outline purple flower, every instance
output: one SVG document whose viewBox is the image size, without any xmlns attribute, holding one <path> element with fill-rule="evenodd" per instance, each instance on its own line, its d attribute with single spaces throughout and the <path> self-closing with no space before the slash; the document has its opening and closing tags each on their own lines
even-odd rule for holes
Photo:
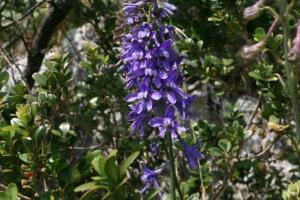
<svg viewBox="0 0 300 200">
<path fill-rule="evenodd" d="M 143 15 L 140 11 L 142 7 L 145 3 L 145 1 L 143 0 L 138 0 L 131 3 L 124 3 L 124 7 L 123 9 L 125 16 L 126 20 L 126 24 L 133 24 L 139 22 L 140 22 L 143 17 Z"/>
<path fill-rule="evenodd" d="M 157 181 L 157 177 L 159 176 L 162 171 L 164 167 L 162 167 L 158 169 L 153 171 L 148 168 L 147 168 L 145 164 L 142 164 L 143 170 L 143 174 L 141 178 L 142 181 L 145 185 L 141 190 L 140 192 L 143 193 L 148 190 L 151 186 L 152 184 L 154 188 L 158 188 L 159 186 Z"/>
<path fill-rule="evenodd" d="M 167 2 L 160 2 L 160 1 L 154 5 L 155 9 L 157 9 L 156 11 L 158 14 L 158 16 L 164 18 L 174 14 L 174 12 L 177 8 L 174 5 Z"/>
<path fill-rule="evenodd" d="M 150 126 L 153 127 L 158 127 L 160 132 L 160 136 L 163 137 L 164 137 L 166 132 L 169 131 L 171 132 L 172 138 L 176 138 L 178 133 L 181 133 L 186 131 L 187 129 L 182 126 L 178 125 L 175 115 L 175 109 L 173 105 L 169 105 L 166 110 L 164 117 L 156 117 L 151 119 L 149 123 Z"/>
<path fill-rule="evenodd" d="M 150 148 L 153 155 L 153 156 L 157 156 L 159 153 L 160 149 L 159 148 L 159 144 L 157 143 L 152 143 L 151 145 L 150 143 Z"/>
<path fill-rule="evenodd" d="M 203 153 L 199 152 L 198 149 L 201 145 L 201 143 L 200 141 L 196 141 L 198 142 L 192 146 L 190 146 L 185 142 L 182 140 L 181 139 L 181 143 L 183 146 L 184 150 L 184 154 L 187 158 L 189 164 L 191 168 L 192 169 L 196 169 L 198 166 L 198 159 L 203 159 L 205 158 Z"/>
</svg>

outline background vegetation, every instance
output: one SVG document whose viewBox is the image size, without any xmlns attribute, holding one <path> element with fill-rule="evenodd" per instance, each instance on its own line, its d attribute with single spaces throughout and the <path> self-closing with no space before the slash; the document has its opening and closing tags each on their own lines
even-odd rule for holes
<svg viewBox="0 0 300 200">
<path fill-rule="evenodd" d="M 0 199 L 113 199 L 117 200 L 128 199 L 168 199 L 169 184 L 167 168 L 159 178 L 161 189 L 151 191 L 145 195 L 140 194 L 142 172 L 140 163 L 144 162 L 153 169 L 167 160 L 164 148 L 160 148 L 160 155 L 151 154 L 151 145 L 156 143 L 163 147 L 164 141 L 152 138 L 150 129 L 143 139 L 132 133 L 127 122 L 128 106 L 124 99 L 127 93 L 124 88 L 119 59 L 121 34 L 123 30 L 122 0 L 1 0 L 0 5 L 0 188 Z M 179 147 L 175 149 L 177 173 L 183 199 L 298 199 L 300 194 L 299 174 L 300 156 L 299 146 L 298 111 L 298 53 L 292 63 L 288 59 L 288 53 L 292 48 L 300 12 L 299 1 L 273 0 L 265 1 L 265 6 L 253 20 L 247 20 L 243 14 L 245 8 L 254 4 L 255 0 L 169 0 L 179 8 L 171 21 L 181 32 L 176 47 L 185 56 L 183 68 L 187 91 L 198 96 L 193 109 L 198 118 L 191 123 L 189 141 L 193 140 L 192 132 L 202 143 L 201 150 L 207 159 L 201 161 L 201 169 L 193 171 L 187 167 Z M 260 42 L 265 44 L 249 53 L 244 49 Z"/>
</svg>

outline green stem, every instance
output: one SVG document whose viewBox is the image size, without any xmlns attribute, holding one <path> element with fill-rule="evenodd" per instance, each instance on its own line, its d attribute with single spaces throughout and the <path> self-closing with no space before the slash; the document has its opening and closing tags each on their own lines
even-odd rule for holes
<svg viewBox="0 0 300 200">
<path fill-rule="evenodd" d="M 199 159 L 197 159 L 198 169 L 199 176 L 201 187 L 199 191 L 199 192 L 201 191 L 202 192 L 202 196 L 201 199 L 204 200 L 205 200 L 205 190 L 203 178 L 202 171 L 201 163 L 200 163 Z M 192 131 L 193 141 L 195 144 L 197 141 L 195 131 L 191 120 L 190 119 L 190 124 L 189 124 Z M 185 92 L 187 92 L 187 89 L 185 83 L 183 86 Z"/>
<path fill-rule="evenodd" d="M 171 190 L 171 198 L 172 200 L 176 200 L 176 180 L 175 167 L 174 163 L 173 146 L 173 142 L 171 136 L 171 132 L 170 134 L 166 134 L 168 135 L 169 145 L 169 152 L 170 168 L 170 174 Z"/>
<path fill-rule="evenodd" d="M 198 165 L 198 171 L 200 180 L 201 188 L 202 195 L 202 199 L 205 199 L 205 189 L 203 180 L 202 169 L 199 159 L 197 159 Z M 190 122 L 190 127 L 192 131 L 193 139 L 194 143 L 198 142 L 196 140 L 196 136 L 195 131 L 191 120 Z"/>
<path fill-rule="evenodd" d="M 179 194 L 181 200 L 184 200 L 184 197 L 182 192 L 180 188 L 179 182 L 177 178 L 176 172 L 175 170 L 175 175 L 176 187 Z M 167 154 L 167 158 L 169 161 L 169 155 L 168 148 L 165 142 L 163 140 L 163 145 L 164 149 Z M 177 166 L 176 163 L 174 169 L 177 169 Z"/>
<path fill-rule="evenodd" d="M 297 83 L 298 83 L 296 74 L 294 72 L 294 66 L 289 62 L 288 57 L 289 48 L 288 45 L 289 35 L 289 31 L 288 10 L 290 10 L 291 9 L 287 9 L 287 4 L 286 0 L 281 0 L 280 5 L 281 17 L 283 29 L 284 50 L 285 65 L 285 69 L 287 76 L 287 80 L 288 92 L 291 99 L 293 113 L 296 126 L 296 139 L 298 144 L 298 148 L 299 150 L 300 142 L 300 109 L 298 100 L 297 89 Z"/>
</svg>

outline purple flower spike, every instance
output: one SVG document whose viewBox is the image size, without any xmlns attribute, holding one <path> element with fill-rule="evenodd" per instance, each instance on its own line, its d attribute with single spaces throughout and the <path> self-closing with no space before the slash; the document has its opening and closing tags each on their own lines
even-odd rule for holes
<svg viewBox="0 0 300 200">
<path fill-rule="evenodd" d="M 148 168 L 147 168 L 145 164 L 142 164 L 143 170 L 143 174 L 141 178 L 142 181 L 145 185 L 141 190 L 140 192 L 143 193 L 148 190 L 151 186 L 152 184 L 154 188 L 158 188 L 159 187 L 158 183 L 157 178 L 161 173 L 164 167 L 162 167 L 158 169 L 153 171 Z"/>
<path fill-rule="evenodd" d="M 182 56 L 177 53 L 173 46 L 176 37 L 174 32 L 175 30 L 174 26 L 165 25 L 162 18 L 172 15 L 176 8 L 175 6 L 164 1 L 136 0 L 126 1 L 123 9 L 129 30 L 131 30 L 123 38 L 121 57 L 123 64 L 122 68 L 126 74 L 126 89 L 130 90 L 128 95 L 125 98 L 126 102 L 130 103 L 130 111 L 129 118 L 132 123 L 132 130 L 142 136 L 144 135 L 144 130 L 148 125 L 159 128 L 160 137 L 164 137 L 166 133 L 171 134 L 172 138 L 176 138 L 178 133 L 183 133 L 186 129 L 177 123 L 179 115 L 185 120 L 189 118 L 192 97 L 185 93 L 182 88 L 183 78 L 180 67 Z M 155 16 L 155 20 L 146 23 L 148 14 L 144 11 L 151 11 L 153 16 Z"/>
<path fill-rule="evenodd" d="M 176 39 L 175 28 L 164 23 L 164 19 L 174 14 L 176 7 L 165 0 L 125 0 L 123 11 L 125 16 L 126 30 L 130 31 L 122 37 L 122 50 L 120 54 L 123 63 L 122 70 L 126 73 L 125 84 L 129 94 L 124 98 L 129 104 L 130 112 L 128 117 L 131 124 L 132 131 L 144 136 L 144 129 L 148 126 L 159 129 L 159 137 L 164 138 L 166 134 L 170 134 L 173 139 L 179 138 L 184 148 L 184 152 L 192 169 L 197 168 L 197 164 L 198 159 L 204 159 L 204 155 L 197 150 L 200 146 L 199 142 L 192 146 L 190 146 L 182 140 L 180 135 L 188 130 L 178 122 L 192 118 L 191 110 L 191 106 L 194 96 L 190 96 L 182 89 L 184 79 L 183 78 L 180 66 L 183 58 L 175 49 L 173 45 Z M 151 187 L 158 188 L 157 178 L 160 174 L 163 168 L 152 171 L 143 164 L 143 175 L 141 178 L 145 185 L 141 191 L 143 193 Z M 159 148 L 157 144 L 151 144 L 150 148 L 154 156 L 158 154 Z"/>
<path fill-rule="evenodd" d="M 198 159 L 203 159 L 205 158 L 204 154 L 198 151 L 198 149 L 201 145 L 201 143 L 200 141 L 196 141 L 198 142 L 192 146 L 189 146 L 186 142 L 182 141 L 181 140 L 181 144 L 183 145 L 184 150 L 184 154 L 187 158 L 189 164 L 191 168 L 192 169 L 196 169 L 198 166 Z"/>
</svg>

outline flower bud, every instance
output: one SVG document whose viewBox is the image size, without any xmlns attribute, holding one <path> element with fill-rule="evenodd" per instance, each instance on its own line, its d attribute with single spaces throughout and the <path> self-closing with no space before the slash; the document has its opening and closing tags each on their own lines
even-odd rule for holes
<svg viewBox="0 0 300 200">
<path fill-rule="evenodd" d="M 261 41 L 253 45 L 249 46 L 250 45 L 245 45 L 242 49 L 242 51 L 241 56 L 246 59 L 251 60 L 255 59 L 265 45 L 265 44 L 264 40 Z"/>
<path fill-rule="evenodd" d="M 297 29 L 295 38 L 293 42 L 293 46 L 289 52 L 288 57 L 288 58 L 290 61 L 294 61 L 298 59 L 299 59 L 300 55 L 300 20 L 298 20 Z"/>
<path fill-rule="evenodd" d="M 242 51 L 241 55 L 243 58 L 251 60 L 256 58 L 257 56 L 265 46 L 267 41 L 268 41 L 275 29 L 278 27 L 279 23 L 279 19 L 275 19 L 272 24 L 268 30 L 267 34 L 265 36 L 262 40 L 257 43 L 250 46 L 249 45 L 245 45 L 242 49 Z"/>
<path fill-rule="evenodd" d="M 265 4 L 265 0 L 260 0 L 255 3 L 255 4 L 244 9 L 243 14 L 243 18 L 248 21 L 252 20 L 258 17 L 262 13 L 264 4 Z"/>
</svg>

